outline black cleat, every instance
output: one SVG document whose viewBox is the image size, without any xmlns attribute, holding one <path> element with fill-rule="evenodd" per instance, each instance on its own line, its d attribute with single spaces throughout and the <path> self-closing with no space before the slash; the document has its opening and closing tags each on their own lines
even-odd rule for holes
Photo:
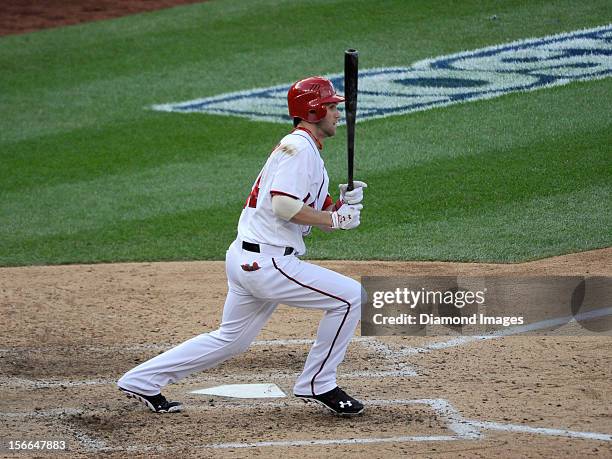
<svg viewBox="0 0 612 459">
<path fill-rule="evenodd" d="M 306 402 L 310 400 L 314 401 L 323 405 L 337 415 L 346 416 L 353 416 L 362 413 L 364 409 L 364 405 L 360 402 L 347 394 L 343 390 L 337 387 L 321 395 L 299 395 L 295 394 L 296 397 L 302 398 Z"/>
<path fill-rule="evenodd" d="M 130 398 L 135 398 L 143 403 L 152 411 L 158 413 L 163 413 L 180 412 L 182 408 L 182 403 L 175 401 L 168 402 L 166 398 L 161 393 L 153 396 L 149 396 L 141 394 L 119 387 L 119 389 L 123 392 Z"/>
</svg>

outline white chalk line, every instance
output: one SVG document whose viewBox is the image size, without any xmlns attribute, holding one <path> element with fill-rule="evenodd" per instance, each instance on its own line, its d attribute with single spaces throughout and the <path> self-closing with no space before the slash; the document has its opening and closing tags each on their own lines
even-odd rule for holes
<svg viewBox="0 0 612 459">
<path fill-rule="evenodd" d="M 257 346 L 269 346 L 298 345 L 305 344 L 310 345 L 314 343 L 314 339 L 273 339 L 271 340 L 257 340 L 252 343 L 252 345 Z M 375 341 L 377 337 L 369 336 L 354 336 L 351 340 L 351 342 L 364 342 Z"/>
<path fill-rule="evenodd" d="M 199 449 L 227 449 L 250 448 L 275 447 L 324 446 L 334 445 L 361 444 L 397 443 L 402 442 L 435 442 L 459 440 L 460 438 L 456 436 L 399 436 L 395 437 L 367 438 L 339 439 L 327 439 L 303 440 L 281 441 L 256 442 L 250 443 L 225 443 L 202 445 L 195 446 Z"/>
<path fill-rule="evenodd" d="M 392 377 L 405 376 L 418 376 L 418 373 L 414 366 L 402 361 L 401 357 L 404 357 L 396 351 L 391 349 L 388 345 L 379 340 L 363 341 L 359 344 L 368 349 L 377 355 L 381 355 L 391 362 L 398 366 L 398 368 L 394 370 L 385 370 L 392 374 L 386 375 L 379 375 L 382 376 Z M 370 377 L 378 377 L 376 376 L 367 376 Z"/>
<path fill-rule="evenodd" d="M 0 386 L 13 389 L 24 389 L 29 390 L 47 388 L 70 387 L 101 385 L 113 384 L 117 381 L 113 379 L 104 378 L 92 379 L 77 380 L 73 379 L 33 379 L 18 377 L 0 377 Z"/>
<path fill-rule="evenodd" d="M 612 315 L 612 307 L 608 307 L 580 313 L 574 316 L 568 316 L 546 320 L 520 326 L 515 326 L 493 332 L 489 335 L 459 336 L 446 341 L 432 343 L 426 346 L 413 348 L 408 346 L 401 351 L 393 351 L 389 349 L 384 349 L 385 345 L 373 336 L 359 336 L 353 337 L 352 342 L 364 343 L 375 347 L 382 345 L 376 349 L 393 358 L 399 355 L 406 355 L 430 352 L 434 350 L 444 349 L 469 343 L 474 341 L 496 339 L 506 336 L 510 336 L 573 323 L 579 320 L 590 320 L 606 316 Z M 85 346 L 81 349 L 88 351 L 106 352 L 119 351 L 133 351 L 154 350 L 163 351 L 173 348 L 176 344 L 166 343 L 168 344 L 141 344 L 126 346 L 109 345 L 105 346 Z M 314 339 L 271 339 L 252 341 L 251 346 L 275 346 L 310 345 L 314 343 Z M 0 353 L 7 353 L 24 350 L 30 351 L 41 350 L 48 350 L 50 347 L 15 347 L 13 348 L 0 348 Z"/>
<path fill-rule="evenodd" d="M 409 436 L 355 439 L 307 440 L 243 443 L 227 443 L 200 445 L 195 448 L 241 448 L 275 446 L 298 446 L 367 443 L 426 441 L 445 441 L 466 438 L 477 438 L 481 435 L 476 429 L 493 430 L 608 441 L 612 441 L 612 435 L 592 432 L 581 432 L 561 429 L 541 428 L 515 424 L 507 424 L 484 421 L 464 420 L 447 401 L 436 399 L 439 411 L 443 409 L 451 430 L 460 432 L 455 436 Z M 472 342 L 499 338 L 566 324 L 576 320 L 587 320 L 612 314 L 612 308 L 606 308 L 568 317 L 551 319 L 523 326 L 514 327 L 483 336 L 463 336 L 417 348 L 406 347 L 399 350 L 393 350 L 385 344 L 372 337 L 355 337 L 354 341 L 364 343 L 365 347 L 379 352 L 389 359 L 459 346 Z M 75 431 L 76 439 L 89 450 L 125 450 L 107 447 L 104 441 L 94 439 L 81 432 Z M 290 340 L 263 340 L 254 342 L 252 345 L 277 346 L 304 344 L 311 344 L 315 341 L 311 339 L 292 339 Z M 413 369 L 374 372 L 354 372 L 354 377 L 378 377 L 391 375 L 410 376 L 415 374 Z M 115 380 L 95 380 L 75 381 L 71 380 L 50 383 L 60 385 L 109 384 Z M 156 348 L 163 350 L 169 347 L 161 345 L 138 345 L 119 349 L 143 350 Z M 39 381 L 20 378 L 0 378 L 14 382 L 18 380 L 27 384 L 31 382 L 36 385 Z M 23 416 L 19 413 L 0 413 L 0 417 L 9 416 Z M 385 403 L 412 402 L 416 401 L 386 401 Z M 157 446 L 137 450 L 157 449 L 164 448 Z M 10 352 L 10 349 L 0 349 L 0 352 Z M 33 412 L 26 416 L 37 416 Z M 99 350 L 110 350 L 104 347 Z M 242 409 L 245 406 L 236 406 Z"/>
<path fill-rule="evenodd" d="M 612 307 L 608 307 L 577 314 L 578 315 L 545 320 L 525 325 L 511 327 L 493 332 L 489 335 L 462 336 L 454 337 L 446 341 L 436 342 L 420 347 L 403 347 L 397 350 L 393 350 L 387 345 L 379 341 L 376 345 L 387 356 L 392 359 L 397 359 L 404 356 L 427 353 L 434 351 L 452 348 L 475 342 L 484 341 L 506 337 L 553 327 L 575 323 L 579 320 L 589 320 L 606 316 L 612 315 Z M 372 345 L 367 342 L 366 345 Z"/>
<path fill-rule="evenodd" d="M 103 378 L 78 380 L 72 379 L 32 379 L 17 377 L 0 377 L 0 385 L 6 389 L 10 389 L 33 390 L 45 388 L 61 388 L 87 386 L 93 386 L 116 385 L 117 378 Z M 268 373 L 258 372 L 254 373 L 237 374 L 233 373 L 229 374 L 203 374 L 199 376 L 192 376 L 183 382 L 190 384 L 207 384 L 207 383 L 230 379 L 236 382 L 244 381 L 245 383 L 254 382 L 268 382 L 271 380 L 295 380 L 300 374 L 299 372 L 289 373 Z M 401 377 L 410 377 L 415 376 L 415 372 L 408 369 L 401 369 L 373 371 L 355 371 L 343 373 L 339 376 L 343 379 L 367 379 Z"/>
<path fill-rule="evenodd" d="M 559 318 L 549 319 L 525 325 L 515 326 L 493 332 L 488 335 L 458 336 L 446 341 L 436 342 L 420 347 L 403 347 L 399 350 L 392 350 L 389 346 L 372 336 L 358 336 L 353 338 L 352 342 L 360 343 L 365 347 L 394 360 L 401 356 L 425 353 L 459 346 L 473 342 L 497 339 L 507 336 L 511 336 L 538 330 L 576 323 L 577 321 L 590 320 L 606 316 L 612 315 L 612 307 L 607 307 L 581 313 L 574 316 L 567 316 Z M 173 348 L 173 344 L 142 344 L 127 346 L 87 346 L 82 350 L 102 352 L 154 350 L 164 351 Z M 272 347 L 276 346 L 309 345 L 314 344 L 314 339 L 274 339 L 270 340 L 255 340 L 250 346 L 263 346 Z M 0 353 L 10 353 L 23 348 L 1 348 Z M 49 348 L 27 348 L 28 352 L 38 349 L 45 350 Z M 415 371 L 407 368 L 407 373 L 411 372 L 416 375 Z"/>
<path fill-rule="evenodd" d="M 427 404 L 439 414 L 447 420 L 450 429 L 464 439 L 475 439 L 481 436 L 480 432 L 476 429 L 468 422 L 464 420 L 460 413 L 453 407 L 451 403 L 443 399 L 421 399 L 410 401 L 415 404 Z"/>
<path fill-rule="evenodd" d="M 228 410 L 271 409 L 291 407 L 303 407 L 304 403 L 302 399 L 292 397 L 277 401 L 267 401 L 259 399 L 240 399 L 224 398 L 216 399 L 215 404 L 208 405 L 204 404 L 185 407 L 185 412 L 207 412 L 220 409 Z M 54 418 L 63 415 L 74 415 L 95 414 L 99 415 L 110 412 L 101 410 L 89 410 L 74 408 L 68 408 L 64 409 L 58 409 L 40 410 L 25 412 L 10 412 L 0 413 L 0 418 L 10 418 L 14 419 L 38 417 L 49 417 Z M 367 400 L 367 406 L 374 406 L 406 405 L 421 404 L 432 404 L 427 399 L 421 400 L 385 399 L 378 400 Z M 134 402 L 134 406 L 140 406 L 140 403 Z M 445 412 L 445 416 L 453 412 Z M 194 395 L 200 399 L 201 395 Z M 438 404 L 434 408 L 438 410 Z"/>
<path fill-rule="evenodd" d="M 122 345 L 88 346 L 76 347 L 80 350 L 92 352 L 108 352 L 125 351 L 132 352 L 153 350 L 156 351 L 165 351 L 174 347 L 179 343 L 159 343 L 157 344 L 144 344 Z M 315 339 L 271 339 L 269 340 L 256 340 L 251 343 L 251 346 L 260 346 L 273 347 L 277 346 L 312 345 Z M 49 346 L 45 347 L 29 347 L 17 346 L 12 348 L 0 348 L 0 353 L 42 351 L 46 351 L 53 348 Z M 351 341 L 354 342 L 366 342 L 376 340 L 376 337 L 364 336 L 354 336 Z M 59 348 L 68 346 L 57 346 Z M 70 348 L 75 348 L 75 346 L 70 346 Z"/>
<path fill-rule="evenodd" d="M 411 435 L 387 437 L 347 438 L 248 442 L 233 442 L 190 445 L 193 449 L 227 449 L 250 448 L 341 445 L 352 444 L 399 443 L 404 442 L 432 442 L 466 440 L 475 440 L 482 437 L 482 430 L 490 430 L 602 441 L 612 442 L 612 435 L 594 432 L 585 432 L 561 429 L 534 427 L 518 424 L 511 424 L 465 419 L 447 400 L 441 399 L 391 399 L 389 400 L 368 400 L 365 406 L 394 406 L 427 405 L 438 415 L 445 420 L 452 435 Z M 119 451 L 143 452 L 148 451 L 168 451 L 184 448 L 184 446 L 168 447 L 163 446 L 133 445 L 129 447 L 111 447 L 104 441 L 92 437 L 68 426 L 82 446 L 90 452 Z M 242 410 L 294 406 L 300 403 L 296 400 L 289 402 L 272 402 L 242 401 L 224 405 L 223 409 L 238 409 Z M 49 410 L 29 413 L 2 413 L 0 417 L 10 418 L 38 416 L 55 417 L 59 414 L 84 414 L 85 410 Z M 207 411 L 218 408 L 214 406 L 204 407 L 197 409 L 191 409 L 187 411 Z"/>
<path fill-rule="evenodd" d="M 563 437 L 605 441 L 612 442 L 612 435 L 592 432 L 584 432 L 561 429 L 534 427 L 518 424 L 510 424 L 482 421 L 478 421 L 470 420 L 469 423 L 476 428 L 487 430 L 493 430 L 511 432 L 535 434 Z"/>
<path fill-rule="evenodd" d="M 516 326 L 497 331 L 489 335 L 469 336 L 458 336 L 445 341 L 437 342 L 421 347 L 404 347 L 395 350 L 385 343 L 373 337 L 354 337 L 353 341 L 399 365 L 400 368 L 375 371 L 355 371 L 342 374 L 343 378 L 352 379 L 361 378 L 400 377 L 418 376 L 418 372 L 410 365 L 404 362 L 400 363 L 401 357 L 457 347 L 474 342 L 491 340 L 571 323 L 577 320 L 587 320 L 612 315 L 612 307 L 608 307 L 586 312 L 573 316 L 545 320 L 522 326 Z M 113 384 L 115 380 L 107 379 L 81 380 L 50 380 L 42 381 L 33 379 L 21 378 L 0 377 L 0 383 L 9 387 L 32 389 L 64 386 L 69 387 L 85 385 L 96 385 Z M 314 339 L 288 339 L 284 340 L 262 340 L 254 341 L 251 345 L 260 346 L 278 346 L 312 344 Z M 238 380 L 248 380 L 265 378 L 288 379 L 297 377 L 300 373 L 285 373 L 263 374 L 259 372 L 255 374 L 231 375 Z M 151 345 L 138 345 L 127 347 L 110 347 L 89 348 L 105 351 L 116 349 L 133 350 L 151 349 Z M 213 375 L 199 378 L 194 382 L 205 382 L 219 379 L 219 376 Z M 168 349 L 169 345 L 162 348 Z"/>
<path fill-rule="evenodd" d="M 51 378 L 41 379 L 34 379 L 19 377 L 0 377 L 0 385 L 8 388 L 25 389 L 32 389 L 87 386 L 92 385 L 116 385 L 116 379 L 106 378 L 84 379 L 80 380 Z M 198 376 L 191 376 L 187 382 L 195 384 L 230 378 L 237 381 L 266 381 L 272 379 L 296 379 L 300 374 L 299 372 L 269 373 L 256 372 L 252 373 L 224 375 L 212 374 L 208 375 L 204 373 Z M 410 366 L 402 364 L 398 368 L 377 370 L 361 370 L 342 373 L 341 378 L 346 379 L 369 379 L 385 377 L 408 377 L 417 375 L 416 371 Z M 94 352 L 108 352 L 120 350 L 135 351 L 156 349 L 163 350 L 171 349 L 172 345 L 134 345 L 122 347 L 115 346 L 101 347 L 90 346 L 82 349 Z M 376 353 L 380 353 L 388 357 L 395 354 L 374 337 L 354 337 L 352 341 L 359 344 Z M 278 340 L 262 340 L 254 341 L 251 345 L 271 347 L 277 346 L 310 345 L 314 344 L 314 339 L 280 339 Z M 1 351 L 11 352 L 10 348 Z"/>
<path fill-rule="evenodd" d="M 446 401 L 433 399 L 422 399 L 420 400 L 371 400 L 367 401 L 367 406 L 383 406 L 429 405 L 435 413 L 449 420 L 449 428 L 455 435 L 406 436 L 357 438 L 319 439 L 278 441 L 215 443 L 195 445 L 190 445 L 190 449 L 225 449 L 275 447 L 316 446 L 352 444 L 371 444 L 378 443 L 450 441 L 475 438 L 481 434 L 474 433 L 470 427 L 462 425 L 453 419 L 460 415 Z M 128 447 L 109 447 L 105 441 L 96 439 L 69 426 L 67 427 L 83 447 L 90 452 L 102 452 L 125 451 L 136 452 L 159 451 L 170 451 L 184 448 L 184 446 L 167 447 L 160 445 L 132 445 Z M 259 401 L 246 401 L 234 402 L 230 405 L 224 405 L 223 409 L 237 409 L 242 410 L 267 408 L 271 409 L 280 407 L 304 405 L 302 400 L 294 399 L 289 402 Z M 85 410 L 54 410 L 25 413 L 0 413 L 0 417 L 17 418 L 24 418 L 36 416 L 43 417 L 56 417 L 60 414 L 85 414 Z M 195 409 L 191 408 L 187 411 L 209 411 L 219 408 L 214 406 L 202 406 Z"/>
</svg>

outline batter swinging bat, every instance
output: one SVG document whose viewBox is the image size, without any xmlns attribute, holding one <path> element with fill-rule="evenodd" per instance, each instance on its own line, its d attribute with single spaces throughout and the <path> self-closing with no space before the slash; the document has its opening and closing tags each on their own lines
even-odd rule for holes
<svg viewBox="0 0 612 459">
<path fill-rule="evenodd" d="M 350 191 L 354 189 L 353 177 L 354 163 L 354 142 L 357 104 L 358 78 L 358 51 L 354 49 L 349 49 L 345 51 L 344 93 L 345 91 L 345 105 L 347 132 L 348 175 L 348 185 L 347 190 Z"/>
</svg>

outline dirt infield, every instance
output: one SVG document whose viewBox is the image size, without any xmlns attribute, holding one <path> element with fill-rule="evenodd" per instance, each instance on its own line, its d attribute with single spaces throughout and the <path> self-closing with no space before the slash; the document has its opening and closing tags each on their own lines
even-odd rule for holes
<svg viewBox="0 0 612 459">
<path fill-rule="evenodd" d="M 133 456 L 268 457 L 397 457 L 408 454 L 426 457 L 570 457 L 609 456 L 612 452 L 611 377 L 612 340 L 608 337 L 508 337 L 485 341 L 474 339 L 454 343 L 445 338 L 356 337 L 340 370 L 339 383 L 367 403 L 367 412 L 355 419 L 340 419 L 291 397 L 279 399 L 235 399 L 189 394 L 191 390 L 223 384 L 274 382 L 288 395 L 304 360 L 321 314 L 280 306 L 249 351 L 212 370 L 194 375 L 166 389 L 169 396 L 184 401 L 186 412 L 162 417 L 121 396 L 113 382 L 130 367 L 188 338 L 217 327 L 226 291 L 223 262 L 195 262 L 0 268 L 0 305 L 3 334 L 0 352 L 2 392 L 0 407 L 0 440 L 4 449 L 10 440 L 65 440 L 73 455 L 118 457 Z M 612 248 L 515 265 L 371 262 L 325 262 L 321 264 L 356 278 L 362 275 L 534 273 L 612 275 Z M 17 456 L 36 455 L 22 452 Z"/>
</svg>

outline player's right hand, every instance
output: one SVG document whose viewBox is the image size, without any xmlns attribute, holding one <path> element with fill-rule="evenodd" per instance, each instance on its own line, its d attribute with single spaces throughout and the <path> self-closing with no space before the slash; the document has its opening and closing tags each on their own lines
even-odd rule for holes
<svg viewBox="0 0 612 459">
<path fill-rule="evenodd" d="M 331 216 L 332 218 L 332 229 L 340 229 L 347 230 L 356 228 L 360 223 L 360 212 L 363 207 L 361 204 L 352 205 L 344 204 L 336 211 L 332 212 Z"/>
</svg>

